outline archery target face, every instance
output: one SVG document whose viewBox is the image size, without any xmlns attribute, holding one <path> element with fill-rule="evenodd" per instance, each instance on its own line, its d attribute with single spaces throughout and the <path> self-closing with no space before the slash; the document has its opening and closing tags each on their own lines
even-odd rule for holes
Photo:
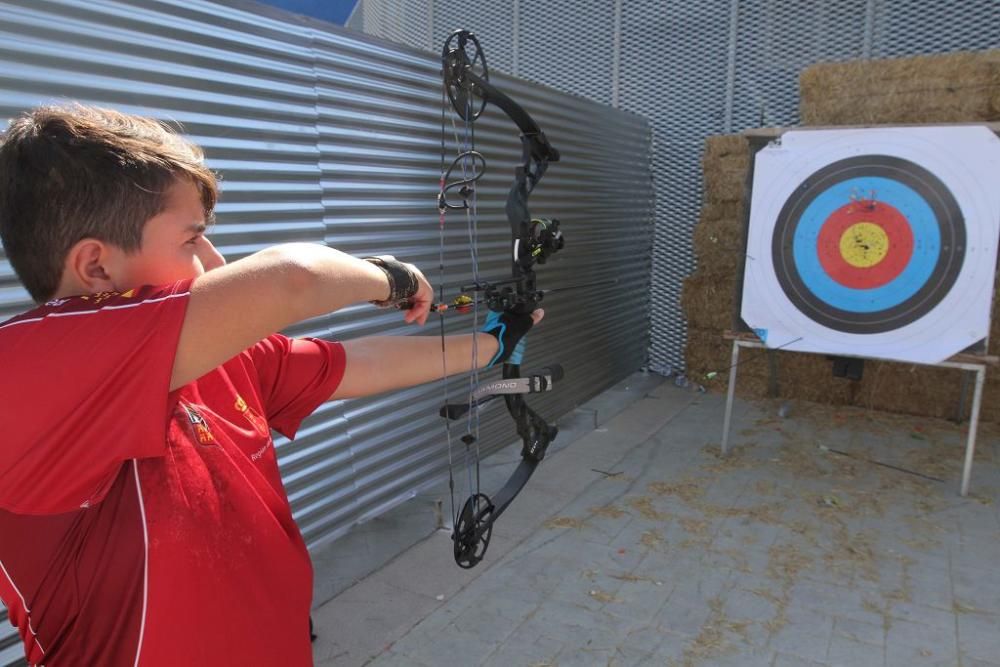
<svg viewBox="0 0 1000 667">
<path fill-rule="evenodd" d="M 987 337 L 1000 219 L 1000 140 L 986 127 L 943 127 L 789 132 L 756 155 L 742 309 L 743 320 L 761 335 L 769 347 L 931 363 L 942 360 Z"/>
</svg>

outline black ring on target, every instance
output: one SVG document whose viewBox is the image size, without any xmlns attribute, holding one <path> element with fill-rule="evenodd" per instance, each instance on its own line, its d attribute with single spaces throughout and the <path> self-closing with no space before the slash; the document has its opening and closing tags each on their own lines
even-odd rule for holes
<svg viewBox="0 0 1000 667">
<path fill-rule="evenodd" d="M 855 334 L 876 334 L 899 329 L 925 316 L 951 291 L 962 267 L 966 251 L 966 229 L 963 215 L 957 201 L 942 181 L 926 169 L 908 160 L 887 155 L 866 155 L 839 160 L 822 168 L 804 180 L 786 200 L 777 218 L 772 239 L 772 255 L 776 277 L 787 297 L 800 312 L 818 324 L 837 331 Z M 879 177 L 896 181 L 910 188 L 921 197 L 933 213 L 933 222 L 940 232 L 940 247 L 937 260 L 929 277 L 914 294 L 900 303 L 870 312 L 855 312 L 836 307 L 819 298 L 807 285 L 800 274 L 793 252 L 795 236 L 803 214 L 812 202 L 830 188 L 844 181 L 866 177 Z"/>
</svg>

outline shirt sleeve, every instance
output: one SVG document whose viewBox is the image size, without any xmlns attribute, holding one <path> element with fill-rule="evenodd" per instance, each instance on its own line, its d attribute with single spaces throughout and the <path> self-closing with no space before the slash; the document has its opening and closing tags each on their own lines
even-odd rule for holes
<svg viewBox="0 0 1000 667">
<path fill-rule="evenodd" d="M 191 279 L 170 285 L 137 289 L 124 293 L 103 293 L 54 301 L 0 326 L 0 420 L 4 434 L 0 455 L 0 506 L 18 513 L 46 513 L 68 511 L 100 500 L 124 460 L 162 455 L 165 451 L 170 379 L 180 332 L 189 299 Z"/>
<path fill-rule="evenodd" d="M 329 400 L 343 378 L 346 364 L 345 350 L 340 343 L 311 338 L 292 339 L 278 333 L 261 341 L 247 351 L 258 377 L 263 406 L 270 426 L 290 439 L 294 437 L 302 421 L 324 402 Z"/>
</svg>

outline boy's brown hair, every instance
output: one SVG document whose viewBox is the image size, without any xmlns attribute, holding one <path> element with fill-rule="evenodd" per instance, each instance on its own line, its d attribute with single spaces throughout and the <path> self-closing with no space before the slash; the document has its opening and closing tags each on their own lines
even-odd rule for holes
<svg viewBox="0 0 1000 667">
<path fill-rule="evenodd" d="M 140 250 L 144 223 L 164 209 L 167 189 L 179 178 L 189 178 L 200 190 L 207 219 L 211 219 L 218 193 L 215 176 L 205 165 L 201 149 L 158 121 L 102 108 L 75 105 L 60 107 L 41 107 L 15 118 L 0 138 L 0 239 L 12 266 L 34 300 L 40 303 L 50 299 L 58 290 L 67 253 L 80 239 L 91 238 L 115 245 L 128 252 Z"/>
</svg>

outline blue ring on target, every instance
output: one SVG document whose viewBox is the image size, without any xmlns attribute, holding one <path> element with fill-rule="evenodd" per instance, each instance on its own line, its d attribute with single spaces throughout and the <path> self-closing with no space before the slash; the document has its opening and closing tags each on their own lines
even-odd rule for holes
<svg viewBox="0 0 1000 667">
<path fill-rule="evenodd" d="M 793 257 L 800 276 L 808 289 L 817 297 L 828 304 L 847 311 L 874 312 L 901 304 L 918 292 L 931 276 L 940 254 L 940 235 L 933 210 L 915 190 L 895 180 L 873 176 L 851 178 L 837 183 L 820 194 L 806 207 L 801 216 L 793 238 Z M 821 228 L 833 213 L 853 198 L 873 192 L 878 200 L 890 202 L 909 222 L 914 238 L 914 251 L 904 270 L 896 278 L 881 286 L 868 289 L 858 289 L 842 285 L 829 276 L 823 268 L 818 255 L 818 240 Z"/>
</svg>

